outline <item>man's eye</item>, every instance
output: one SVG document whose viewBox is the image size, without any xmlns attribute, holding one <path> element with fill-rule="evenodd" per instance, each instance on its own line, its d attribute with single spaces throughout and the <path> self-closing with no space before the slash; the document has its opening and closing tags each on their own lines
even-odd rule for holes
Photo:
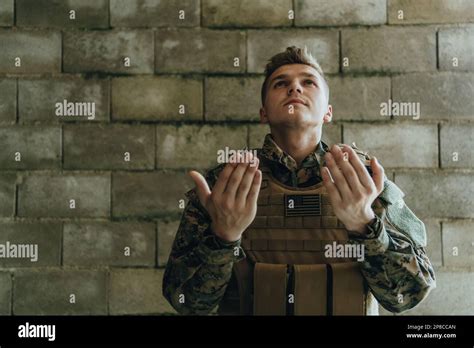
<svg viewBox="0 0 474 348">
<path fill-rule="evenodd" d="M 278 81 L 280 82 L 275 83 L 274 87 L 278 87 L 284 84 L 286 82 L 284 81 Z"/>
<path fill-rule="evenodd" d="M 304 82 L 309 83 L 311 83 L 315 85 L 317 84 L 313 81 L 311 80 L 307 80 Z"/>
</svg>

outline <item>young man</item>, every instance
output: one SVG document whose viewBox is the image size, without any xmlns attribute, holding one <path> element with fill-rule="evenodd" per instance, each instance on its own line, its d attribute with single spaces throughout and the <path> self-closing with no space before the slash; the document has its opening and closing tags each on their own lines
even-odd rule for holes
<svg viewBox="0 0 474 348">
<path fill-rule="evenodd" d="M 205 178 L 196 171 L 189 172 L 197 187 L 186 194 L 189 199 L 166 268 L 163 284 L 163 294 L 180 314 L 207 314 L 218 308 L 220 314 L 305 314 L 328 315 L 352 314 L 361 315 L 378 313 L 377 301 L 390 312 L 401 312 L 414 307 L 435 287 L 435 274 L 425 251 L 426 237 L 424 225 L 403 202 L 403 194 L 395 184 L 387 179 L 378 160 L 346 145 L 328 147 L 321 139 L 323 125 L 332 120 L 332 108 L 329 104 L 329 89 L 320 66 L 308 52 L 293 46 L 271 58 L 266 67 L 262 94 L 261 123 L 269 123 L 271 134 L 267 135 L 256 159 L 250 154 L 231 163 L 220 165 L 207 172 Z M 362 251 L 362 257 L 355 259 L 355 250 Z"/>
</svg>

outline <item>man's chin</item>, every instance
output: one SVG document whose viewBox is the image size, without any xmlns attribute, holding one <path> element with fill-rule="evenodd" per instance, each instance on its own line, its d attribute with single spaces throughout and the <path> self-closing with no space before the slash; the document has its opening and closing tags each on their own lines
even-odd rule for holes
<svg viewBox="0 0 474 348">
<path fill-rule="evenodd" d="M 294 110 L 294 112 L 287 112 L 282 114 L 280 119 L 283 121 L 297 122 L 308 123 L 315 122 L 317 121 L 314 115 L 309 114 L 300 110 Z"/>
<path fill-rule="evenodd" d="M 318 125 L 322 123 L 322 120 L 315 119 L 313 115 L 309 115 L 302 113 L 295 113 L 293 114 L 285 114 L 281 115 L 277 118 L 269 121 L 270 126 L 277 128 L 281 128 L 279 127 L 286 128 L 290 127 L 293 128 L 300 128 L 313 127 Z"/>
</svg>

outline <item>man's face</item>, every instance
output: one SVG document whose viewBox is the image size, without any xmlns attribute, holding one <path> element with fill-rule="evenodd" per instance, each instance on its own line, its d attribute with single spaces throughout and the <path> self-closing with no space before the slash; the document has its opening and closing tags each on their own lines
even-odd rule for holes
<svg viewBox="0 0 474 348">
<path fill-rule="evenodd" d="M 273 72 L 268 80 L 266 97 L 264 106 L 260 110 L 261 122 L 270 124 L 272 128 L 279 127 L 304 128 L 318 126 L 331 121 L 332 113 L 332 109 L 328 102 L 328 92 L 323 79 L 317 71 L 310 66 L 302 64 L 289 64 L 282 66 Z"/>
</svg>

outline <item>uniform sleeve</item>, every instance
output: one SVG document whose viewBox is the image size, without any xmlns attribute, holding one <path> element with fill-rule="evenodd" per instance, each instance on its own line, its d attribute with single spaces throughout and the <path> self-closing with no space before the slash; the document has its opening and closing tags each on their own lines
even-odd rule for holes
<svg viewBox="0 0 474 348">
<path fill-rule="evenodd" d="M 211 219 L 198 199 L 194 189 L 187 193 L 189 200 L 182 217 L 172 248 L 165 271 L 163 279 L 163 295 L 179 314 L 194 314 L 199 315 L 212 313 L 222 299 L 232 274 L 233 263 L 245 257 L 244 251 L 240 246 L 240 240 L 228 243 L 217 237 L 210 229 Z"/>
<path fill-rule="evenodd" d="M 377 217 L 369 226 L 369 233 L 363 237 L 357 236 L 351 238 L 365 246 L 365 257 L 361 265 L 361 270 L 372 292 L 380 304 L 388 311 L 399 313 L 414 307 L 422 301 L 436 285 L 434 270 L 425 251 L 426 243 L 426 233 L 424 225 L 407 206 L 403 200 L 404 194 L 394 183 L 386 179 L 384 185 L 384 190 L 374 203 L 373 207 Z"/>
</svg>

